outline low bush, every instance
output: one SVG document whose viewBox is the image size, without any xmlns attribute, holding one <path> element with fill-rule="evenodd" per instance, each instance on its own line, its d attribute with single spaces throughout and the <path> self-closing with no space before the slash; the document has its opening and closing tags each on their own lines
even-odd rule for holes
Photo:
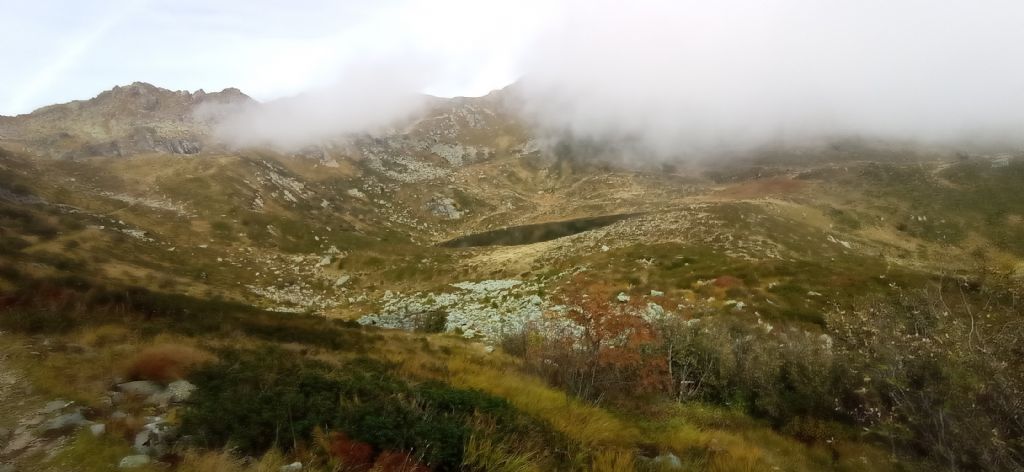
<svg viewBox="0 0 1024 472">
<path fill-rule="evenodd" d="M 456 470 L 463 462 L 465 446 L 473 431 L 473 421 L 480 416 L 491 419 L 498 427 L 497 437 L 507 438 L 549 434 L 544 426 L 517 412 L 505 400 L 474 390 L 456 389 L 435 381 L 412 386 L 394 376 L 392 366 L 368 359 L 357 359 L 340 368 L 302 358 L 291 352 L 268 349 L 256 351 L 228 351 L 220 354 L 221 361 L 198 368 L 191 378 L 199 386 L 183 419 L 183 432 L 194 435 L 204 446 L 219 448 L 229 446 L 248 454 L 257 454 L 273 447 L 288 451 L 310 442 L 318 428 L 324 432 L 317 441 L 329 455 L 351 465 L 369 465 L 380 451 L 407 451 L 420 462 L 438 470 Z"/>
</svg>

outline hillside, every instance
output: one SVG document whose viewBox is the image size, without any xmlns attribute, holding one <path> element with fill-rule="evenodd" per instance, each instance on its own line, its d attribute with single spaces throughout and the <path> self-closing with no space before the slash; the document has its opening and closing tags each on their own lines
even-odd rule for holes
<svg viewBox="0 0 1024 472">
<path fill-rule="evenodd" d="M 1024 268 L 1024 161 L 852 140 L 798 149 L 763 149 L 727 160 L 679 164 L 590 159 L 600 145 L 542 133 L 518 116 L 507 91 L 478 98 L 432 99 L 424 113 L 385 132 L 345 135 L 296 151 L 260 147 L 236 148 L 217 140 L 217 117 L 196 113 L 206 103 L 258 105 L 238 90 L 177 92 L 138 83 L 0 121 L 0 404 L 0 462 L 27 470 L 108 470 L 129 455 L 179 470 L 371 470 L 468 470 L 923 470 L 939 466 L 959 470 L 1012 470 L 1024 463 L 1019 304 Z M 152 398 L 179 380 L 197 389 L 178 401 Z M 134 395 L 124 383 L 138 381 L 157 391 Z M 45 428 L 57 417 L 72 423 Z"/>
</svg>

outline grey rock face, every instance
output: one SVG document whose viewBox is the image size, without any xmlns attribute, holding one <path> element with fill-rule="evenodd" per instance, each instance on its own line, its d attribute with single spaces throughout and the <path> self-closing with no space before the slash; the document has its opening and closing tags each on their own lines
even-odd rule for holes
<svg viewBox="0 0 1024 472">
<path fill-rule="evenodd" d="M 456 203 L 453 199 L 445 197 L 437 196 L 427 202 L 426 207 L 433 215 L 450 220 L 459 220 L 464 214 L 457 208 Z"/>
<path fill-rule="evenodd" d="M 185 154 L 187 155 L 196 154 L 200 152 L 202 148 L 200 143 L 196 141 L 188 139 L 172 139 L 164 143 L 163 148 L 172 153 L 177 154 Z"/>
</svg>

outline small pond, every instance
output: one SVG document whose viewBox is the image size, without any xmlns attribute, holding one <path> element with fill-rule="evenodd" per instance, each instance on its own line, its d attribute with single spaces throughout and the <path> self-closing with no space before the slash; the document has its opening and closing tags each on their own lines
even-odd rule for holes
<svg viewBox="0 0 1024 472">
<path fill-rule="evenodd" d="M 628 218 L 636 214 L 616 214 L 602 216 L 535 224 L 516 226 L 467 235 L 463 236 L 441 243 L 441 247 L 458 248 L 488 246 L 498 245 L 502 246 L 523 245 L 547 241 L 571 235 L 606 226 Z"/>
</svg>

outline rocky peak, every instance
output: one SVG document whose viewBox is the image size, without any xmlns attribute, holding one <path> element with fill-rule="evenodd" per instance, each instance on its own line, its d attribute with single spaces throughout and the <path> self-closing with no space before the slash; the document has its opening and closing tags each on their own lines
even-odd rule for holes
<svg viewBox="0 0 1024 472">
<path fill-rule="evenodd" d="M 142 81 L 127 85 L 114 87 L 90 99 L 43 107 L 29 114 L 5 119 L 0 125 L 0 139 L 16 142 L 43 155 L 54 157 L 86 157 L 96 155 L 124 155 L 152 152 L 162 152 L 174 154 L 194 154 L 202 151 L 211 123 L 207 120 L 196 120 L 195 111 L 204 103 L 230 104 L 254 102 L 251 98 L 234 87 L 218 92 L 208 93 L 202 90 L 194 92 L 167 90 Z"/>
</svg>

